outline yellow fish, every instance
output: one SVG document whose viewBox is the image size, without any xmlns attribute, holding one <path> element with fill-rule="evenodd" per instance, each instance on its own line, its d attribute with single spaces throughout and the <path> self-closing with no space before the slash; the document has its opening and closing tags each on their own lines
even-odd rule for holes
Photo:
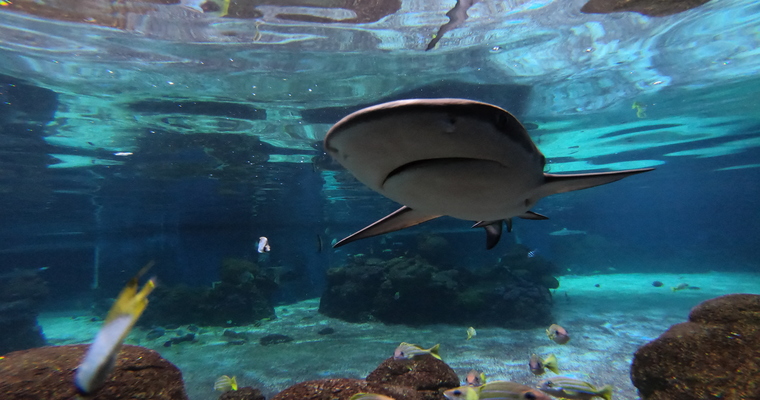
<svg viewBox="0 0 760 400">
<path fill-rule="evenodd" d="M 467 332 L 467 339 L 465 340 L 469 340 L 476 336 L 477 334 L 476 330 L 472 327 L 469 327 L 466 332 Z"/>
<path fill-rule="evenodd" d="M 541 360 L 537 354 L 532 354 L 529 361 L 529 367 L 531 372 L 535 375 L 541 375 L 545 373 L 545 369 L 548 369 L 555 373 L 559 373 L 558 364 L 555 354 L 550 354 L 545 360 Z"/>
<path fill-rule="evenodd" d="M 84 359 L 77 369 L 75 376 L 75 383 L 80 392 L 87 395 L 94 393 L 103 385 L 113 369 L 117 355 L 124 340 L 148 304 L 147 297 L 155 287 L 155 281 L 151 279 L 138 291 L 138 279 L 155 263 L 151 261 L 132 278 L 122 290 L 108 314 L 105 321 L 85 355 Z"/>
<path fill-rule="evenodd" d="M 372 393 L 358 393 L 354 395 L 348 400 L 396 400 L 392 398 L 384 395 Z"/>
<path fill-rule="evenodd" d="M 646 118 L 646 106 L 642 103 L 635 101 L 632 105 L 632 109 L 633 109 L 637 110 L 636 114 L 638 118 Z"/>
<path fill-rule="evenodd" d="M 236 381 L 236 377 L 234 375 L 231 379 L 228 375 L 222 375 L 215 381 L 214 385 L 214 389 L 218 391 L 226 392 L 231 390 L 235 391 L 239 389 Z"/>
</svg>

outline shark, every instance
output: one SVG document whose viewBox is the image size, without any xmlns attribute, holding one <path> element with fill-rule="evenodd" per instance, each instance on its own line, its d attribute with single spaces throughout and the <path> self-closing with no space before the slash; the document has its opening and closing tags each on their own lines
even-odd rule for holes
<svg viewBox="0 0 760 400">
<path fill-rule="evenodd" d="M 539 220 L 548 218 L 531 210 L 540 199 L 551 195 L 594 187 L 653 170 L 649 168 L 605 172 L 561 175 L 544 173 L 546 160 L 518 119 L 506 110 L 494 105 L 467 99 L 440 98 L 397 100 L 368 107 L 347 115 L 328 130 L 323 142 L 325 151 L 366 186 L 384 196 L 403 205 L 400 209 L 335 243 L 336 248 L 357 240 L 400 230 L 443 216 L 476 222 L 472 227 L 483 227 L 486 232 L 486 249 L 492 249 L 499 241 L 505 224 L 510 232 L 513 218 Z"/>
</svg>

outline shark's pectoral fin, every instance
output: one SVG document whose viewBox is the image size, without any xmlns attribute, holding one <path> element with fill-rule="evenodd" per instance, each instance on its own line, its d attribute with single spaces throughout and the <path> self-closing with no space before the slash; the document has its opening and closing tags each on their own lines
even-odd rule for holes
<svg viewBox="0 0 760 400">
<path fill-rule="evenodd" d="M 533 220 L 545 220 L 549 219 L 549 218 L 541 214 L 536 213 L 532 211 L 527 211 L 527 212 L 523 214 L 518 216 L 519 218 Z"/>
<path fill-rule="evenodd" d="M 544 174 L 545 181 L 540 190 L 542 197 L 554 194 L 584 189 L 609 183 L 637 174 L 654 170 L 654 168 L 644 168 L 631 170 L 604 172 L 602 173 L 568 174 L 559 175 L 549 174 Z"/>
<path fill-rule="evenodd" d="M 432 219 L 438 218 L 441 215 L 430 215 L 422 213 L 405 206 L 370 225 L 339 241 L 333 245 L 333 249 L 351 242 L 361 239 L 391 232 L 399 230 L 425 222 Z"/>
<path fill-rule="evenodd" d="M 497 245 L 500 239 L 502 233 L 503 227 L 502 222 L 507 221 L 508 231 L 511 231 L 511 219 L 506 220 L 486 221 L 480 221 L 476 223 L 472 226 L 473 228 L 482 227 L 485 229 L 487 235 L 486 248 L 490 250 Z"/>
</svg>

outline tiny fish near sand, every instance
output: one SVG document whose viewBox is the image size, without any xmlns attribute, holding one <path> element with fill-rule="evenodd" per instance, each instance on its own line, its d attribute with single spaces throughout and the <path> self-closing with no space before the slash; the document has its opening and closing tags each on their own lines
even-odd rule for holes
<svg viewBox="0 0 760 400">
<path fill-rule="evenodd" d="M 564 345 L 571 339 L 568 333 L 563 327 L 556 324 L 552 324 L 547 330 L 546 328 L 546 334 L 549 339 L 559 344 Z"/>
<path fill-rule="evenodd" d="M 469 340 L 476 336 L 477 334 L 476 329 L 475 331 L 474 327 L 469 327 L 466 332 L 467 333 L 467 337 L 466 340 Z"/>
<path fill-rule="evenodd" d="M 559 373 L 558 364 L 555 354 L 551 354 L 543 360 L 536 354 L 532 354 L 529 361 L 529 368 L 531 372 L 535 375 L 540 375 L 544 374 L 546 369 L 548 369 L 555 373 Z"/>
</svg>

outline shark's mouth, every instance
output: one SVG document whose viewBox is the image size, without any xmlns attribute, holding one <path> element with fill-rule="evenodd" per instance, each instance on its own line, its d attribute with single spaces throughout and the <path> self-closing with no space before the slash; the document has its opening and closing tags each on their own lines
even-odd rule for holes
<svg viewBox="0 0 760 400">
<path fill-rule="evenodd" d="M 405 173 L 414 172 L 423 169 L 433 169 L 445 166 L 450 167 L 454 167 L 458 165 L 466 166 L 475 162 L 480 162 L 485 161 L 480 159 L 463 157 L 449 157 L 445 158 L 421 159 L 404 164 L 396 168 L 386 175 L 381 186 L 384 186 L 390 179 Z"/>
</svg>

